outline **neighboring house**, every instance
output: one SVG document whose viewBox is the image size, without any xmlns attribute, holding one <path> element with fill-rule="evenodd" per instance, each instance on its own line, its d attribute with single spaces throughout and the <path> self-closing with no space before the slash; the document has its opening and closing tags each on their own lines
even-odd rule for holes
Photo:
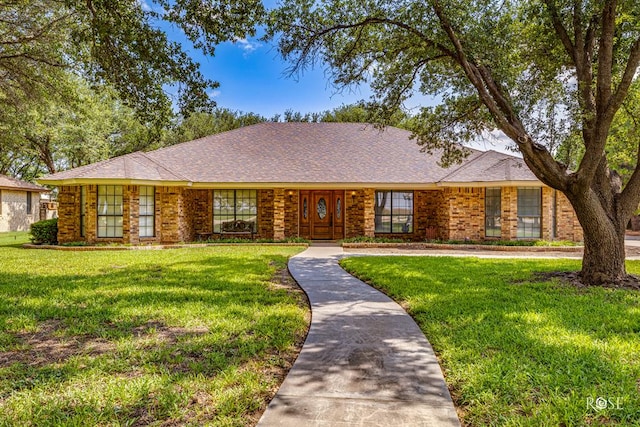
<svg viewBox="0 0 640 427">
<path fill-rule="evenodd" d="M 46 188 L 27 182 L 23 181 L 4 175 L 0 175 L 0 232 L 29 230 L 30 225 L 35 222 L 40 220 L 40 204 L 41 194 L 50 192 Z"/>
<path fill-rule="evenodd" d="M 553 239 L 582 240 L 582 232 L 571 206 L 563 195 L 538 181 L 521 159 L 493 151 L 483 152 L 474 150 L 462 164 L 446 169 L 438 167 L 439 154 L 424 154 L 407 131 L 390 127 L 381 132 L 370 125 L 339 123 L 262 123 L 145 153 L 138 152 L 44 177 L 39 182 L 58 186 L 59 241 L 116 242 L 132 243 L 193 241 L 199 238 L 220 236 L 231 221 L 247 221 L 259 237 L 278 239 L 297 236 L 313 239 L 336 239 L 359 236 L 392 236 L 414 239 Z"/>
</svg>

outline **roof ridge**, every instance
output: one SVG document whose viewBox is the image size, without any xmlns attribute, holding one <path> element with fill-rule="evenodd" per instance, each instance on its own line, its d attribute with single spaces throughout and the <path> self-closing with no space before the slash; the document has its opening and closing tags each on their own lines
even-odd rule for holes
<svg viewBox="0 0 640 427">
<path fill-rule="evenodd" d="M 139 152 L 134 152 L 139 154 L 147 160 L 160 167 L 164 169 L 168 172 L 179 178 L 180 178 L 186 181 L 191 181 L 189 178 L 173 170 L 167 166 L 152 158 L 148 155 L 141 151 L 137 151 Z"/>
</svg>

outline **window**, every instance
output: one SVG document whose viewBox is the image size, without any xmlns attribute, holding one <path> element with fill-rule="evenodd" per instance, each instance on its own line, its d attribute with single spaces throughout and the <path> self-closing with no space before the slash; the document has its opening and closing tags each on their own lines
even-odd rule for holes
<svg viewBox="0 0 640 427">
<path fill-rule="evenodd" d="M 501 237 L 501 188 L 487 188 L 485 192 L 485 237 Z"/>
<path fill-rule="evenodd" d="M 33 209 L 32 206 L 32 194 L 31 192 L 27 192 L 26 195 L 26 206 L 27 214 L 32 214 Z"/>
<path fill-rule="evenodd" d="M 155 187 L 151 186 L 140 186 L 139 203 L 139 237 L 151 237 L 155 236 Z"/>
<path fill-rule="evenodd" d="M 541 238 L 541 188 L 537 187 L 524 187 L 517 189 L 517 212 L 518 216 L 517 235 L 518 238 Z"/>
<path fill-rule="evenodd" d="M 257 231 L 257 190 L 214 190 L 213 199 L 213 233 L 221 233 L 222 223 L 230 221 L 241 220 L 252 222 L 254 232 Z"/>
<path fill-rule="evenodd" d="M 123 237 L 123 195 L 122 186 L 112 185 L 102 185 L 98 187 L 98 237 Z"/>
<path fill-rule="evenodd" d="M 380 233 L 413 233 L 413 192 L 381 191 L 376 191 L 375 196 L 375 232 Z"/>
<path fill-rule="evenodd" d="M 81 237 L 85 237 L 85 232 L 86 222 L 85 218 L 86 214 L 86 186 L 82 186 L 81 188 L 80 199 L 80 235 Z"/>
</svg>

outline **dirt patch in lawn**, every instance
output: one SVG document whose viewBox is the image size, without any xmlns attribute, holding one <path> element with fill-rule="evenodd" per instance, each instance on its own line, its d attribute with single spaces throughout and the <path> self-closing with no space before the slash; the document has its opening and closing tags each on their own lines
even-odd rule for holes
<svg viewBox="0 0 640 427">
<path fill-rule="evenodd" d="M 572 272 L 539 272 L 534 274 L 534 279 L 539 280 L 546 281 L 554 279 L 558 280 L 563 283 L 569 284 L 578 288 L 588 288 L 589 286 L 582 283 L 579 276 L 579 272 L 574 271 Z M 603 285 L 603 287 L 617 289 L 640 290 L 640 278 L 633 275 L 628 275 L 626 279 L 620 282 Z"/>
<path fill-rule="evenodd" d="M 36 332 L 19 332 L 14 335 L 22 350 L 0 352 L 0 367 L 16 363 L 23 363 L 35 367 L 39 367 L 49 364 L 63 361 L 78 354 L 96 356 L 114 351 L 116 346 L 107 340 L 100 338 L 81 336 L 66 337 L 56 333 L 63 328 L 62 321 L 55 319 L 50 319 L 39 324 Z"/>
</svg>

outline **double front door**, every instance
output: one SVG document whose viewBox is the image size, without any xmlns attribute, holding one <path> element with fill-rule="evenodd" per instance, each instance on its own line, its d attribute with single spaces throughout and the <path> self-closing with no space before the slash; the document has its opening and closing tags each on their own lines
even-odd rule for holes
<svg viewBox="0 0 640 427">
<path fill-rule="evenodd" d="M 344 199 L 344 190 L 303 190 L 300 194 L 300 232 L 301 236 L 312 239 L 327 240 L 342 239 L 344 236 L 344 214 L 345 210 Z"/>
</svg>

